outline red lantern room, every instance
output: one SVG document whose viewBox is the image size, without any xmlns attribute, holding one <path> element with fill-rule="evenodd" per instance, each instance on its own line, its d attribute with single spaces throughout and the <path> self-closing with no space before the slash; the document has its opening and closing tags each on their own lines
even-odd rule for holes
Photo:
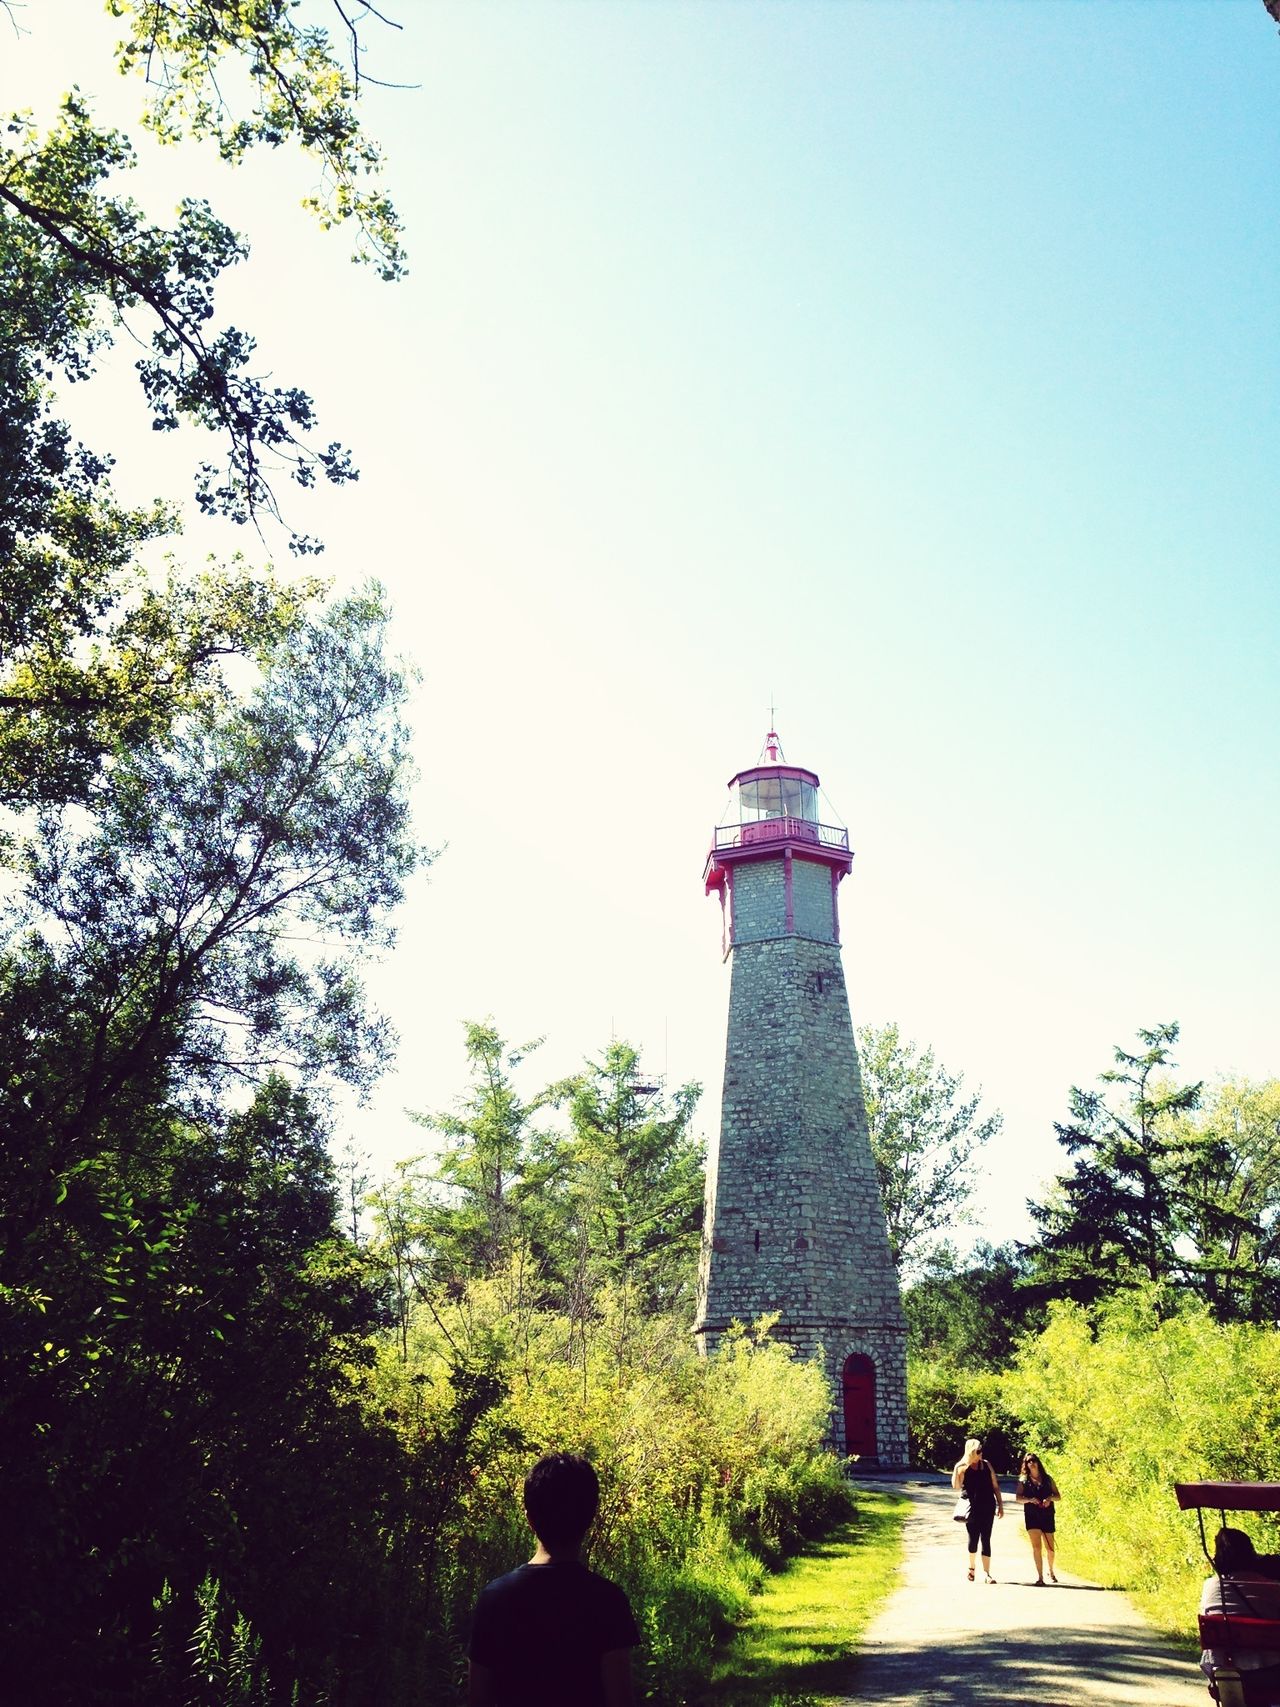
<svg viewBox="0 0 1280 1707">
<path fill-rule="evenodd" d="M 786 763 L 776 732 L 769 730 L 759 762 L 731 778 L 729 805 L 716 831 L 704 872 L 706 892 L 718 891 L 726 918 L 725 953 L 740 942 L 794 934 L 830 942 L 839 942 L 837 886 L 852 864 L 847 827 L 822 820 L 819 808 L 819 778 L 815 772 Z"/>
</svg>

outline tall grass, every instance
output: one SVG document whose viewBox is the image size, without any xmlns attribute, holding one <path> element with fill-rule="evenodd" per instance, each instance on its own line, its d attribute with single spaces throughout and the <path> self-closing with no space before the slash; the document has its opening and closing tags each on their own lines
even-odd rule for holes
<svg viewBox="0 0 1280 1707">
<path fill-rule="evenodd" d="M 602 1483 L 601 1509 L 589 1541 L 590 1563 L 627 1589 L 645 1637 L 639 1694 L 658 1707 L 677 1707 L 707 1678 L 717 1645 L 742 1617 L 767 1572 L 804 1542 L 848 1518 L 851 1498 L 839 1462 L 821 1446 L 830 1402 L 822 1372 L 761 1332 L 732 1332 L 710 1360 L 698 1357 L 685 1324 L 637 1315 L 618 1294 L 605 1298 L 590 1329 L 547 1314 L 513 1311 L 500 1285 L 480 1285 L 449 1311 L 422 1311 L 409 1327 L 406 1358 L 390 1343 L 370 1380 L 370 1401 L 394 1416 L 407 1441 L 438 1439 L 453 1406 L 458 1362 L 482 1358 L 501 1382 L 501 1396 L 478 1421 L 436 1550 L 429 1616 L 435 1644 L 430 1662 L 442 1704 L 459 1690 L 470 1610 L 483 1583 L 528 1558 L 534 1544 L 521 1515 L 520 1488 L 529 1464 L 547 1450 L 583 1451 L 595 1464 Z"/>
</svg>

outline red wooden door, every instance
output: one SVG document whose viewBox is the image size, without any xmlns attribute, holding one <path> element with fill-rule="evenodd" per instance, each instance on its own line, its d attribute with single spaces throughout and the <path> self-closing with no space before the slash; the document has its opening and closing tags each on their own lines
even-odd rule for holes
<svg viewBox="0 0 1280 1707">
<path fill-rule="evenodd" d="M 875 1372 L 873 1360 L 864 1354 L 852 1354 L 845 1361 L 842 1374 L 842 1390 L 845 1433 L 845 1451 L 847 1455 L 872 1456 L 877 1455 L 876 1432 Z"/>
</svg>

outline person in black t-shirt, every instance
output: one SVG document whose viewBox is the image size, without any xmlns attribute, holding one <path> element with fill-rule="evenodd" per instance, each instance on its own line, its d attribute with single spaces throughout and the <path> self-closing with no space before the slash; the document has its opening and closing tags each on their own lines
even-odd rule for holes
<svg viewBox="0 0 1280 1707">
<path fill-rule="evenodd" d="M 599 1482 L 589 1461 L 567 1453 L 542 1457 L 529 1472 L 524 1483 L 524 1509 L 539 1544 L 530 1562 L 485 1585 L 475 1605 L 469 1649 L 469 1707 L 632 1707 L 630 1651 L 641 1641 L 625 1591 L 585 1566 L 578 1555 L 599 1503 Z"/>
</svg>

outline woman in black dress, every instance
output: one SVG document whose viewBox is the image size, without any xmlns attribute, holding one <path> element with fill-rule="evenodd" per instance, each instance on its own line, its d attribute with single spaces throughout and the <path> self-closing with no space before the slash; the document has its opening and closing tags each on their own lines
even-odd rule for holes
<svg viewBox="0 0 1280 1707">
<path fill-rule="evenodd" d="M 968 1501 L 968 1515 L 966 1525 L 969 1560 L 967 1573 L 969 1582 L 975 1579 L 976 1556 L 980 1547 L 985 1581 L 990 1585 L 995 1580 L 991 1574 L 991 1532 L 996 1515 L 1003 1517 L 1003 1499 L 996 1474 L 984 1456 L 981 1442 L 975 1438 L 965 1441 L 965 1456 L 956 1464 L 952 1477 L 953 1490 L 965 1495 Z"/>
<path fill-rule="evenodd" d="M 1058 1582 L 1054 1569 L 1055 1557 L 1055 1504 L 1060 1497 L 1056 1484 L 1044 1468 L 1037 1455 L 1027 1452 L 1021 1464 L 1017 1488 L 1017 1502 L 1023 1507 L 1025 1527 L 1029 1537 L 1037 1573 L 1037 1586 L 1045 1586 L 1043 1554 L 1047 1556 L 1048 1575 L 1053 1584 Z"/>
</svg>

